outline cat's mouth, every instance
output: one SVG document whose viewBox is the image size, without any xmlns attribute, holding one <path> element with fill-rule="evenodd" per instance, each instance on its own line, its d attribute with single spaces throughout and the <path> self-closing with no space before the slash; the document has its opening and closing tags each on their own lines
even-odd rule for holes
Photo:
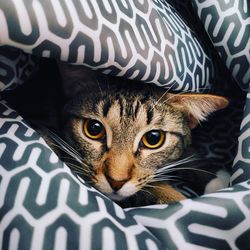
<svg viewBox="0 0 250 250">
<path fill-rule="evenodd" d="M 109 196 L 108 197 L 115 201 L 120 201 L 125 199 L 133 195 L 137 192 L 136 188 L 131 183 L 131 187 L 126 187 L 125 187 L 118 191 L 114 191 L 105 195 Z M 128 185 L 129 186 L 129 182 Z"/>
<path fill-rule="evenodd" d="M 126 182 L 119 190 L 115 190 L 109 185 L 107 181 L 104 182 L 106 183 L 101 183 L 104 185 L 97 185 L 100 187 L 97 187 L 98 189 L 111 199 L 115 201 L 120 201 L 125 199 L 135 194 L 138 190 L 135 184 L 131 183 L 131 181 Z"/>
</svg>

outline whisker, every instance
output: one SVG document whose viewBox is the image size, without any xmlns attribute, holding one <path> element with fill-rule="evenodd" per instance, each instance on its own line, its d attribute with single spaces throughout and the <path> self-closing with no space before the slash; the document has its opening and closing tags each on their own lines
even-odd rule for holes
<svg viewBox="0 0 250 250">
<path fill-rule="evenodd" d="M 72 172 L 74 172 L 76 174 L 85 175 L 85 173 L 83 173 L 79 170 L 76 170 L 71 168 Z"/>
<path fill-rule="evenodd" d="M 167 176 L 164 178 L 155 178 L 149 181 L 149 183 L 158 182 L 173 181 L 184 179 L 182 177 L 174 176 L 169 176 L 171 177 Z"/>
<path fill-rule="evenodd" d="M 66 153 L 72 157 L 72 159 L 73 159 L 78 162 L 81 163 L 82 163 L 81 159 L 77 158 L 79 157 L 73 153 L 68 149 L 64 146 L 60 144 L 59 145 L 57 144 L 52 143 L 51 145 L 53 145 L 53 146 L 58 148 L 62 151 Z"/>
<path fill-rule="evenodd" d="M 78 166 L 82 168 L 83 166 L 89 168 L 90 166 L 88 164 L 83 161 L 80 162 L 76 159 L 71 157 L 61 156 L 60 158 L 64 160 L 65 161 L 69 160 L 70 161 L 77 161 L 75 162 L 80 163 L 80 166 Z"/>
<path fill-rule="evenodd" d="M 78 159 L 82 160 L 82 158 L 76 150 L 77 149 L 75 149 L 62 139 L 58 136 L 57 137 L 57 134 L 55 138 L 53 134 L 52 139 L 60 145 L 66 148 L 67 149 L 76 156 L 77 156 Z"/>
<path fill-rule="evenodd" d="M 154 104 L 150 110 L 151 111 L 155 108 L 156 104 L 157 106 L 158 104 L 163 97 L 170 91 L 173 86 L 173 85 L 165 91 L 164 92 L 160 97 Z"/>
<path fill-rule="evenodd" d="M 66 156 L 61 156 L 60 158 L 64 159 L 65 160 L 71 160 L 79 162 L 76 160 L 76 159 L 69 156 L 68 157 Z"/>
<path fill-rule="evenodd" d="M 170 173 L 177 171 L 182 170 L 188 170 L 197 171 L 212 175 L 217 177 L 219 176 L 214 173 L 203 169 L 188 167 L 176 167 L 178 168 L 173 168 L 168 170 L 164 173 L 161 174 L 165 174 Z"/>
<path fill-rule="evenodd" d="M 152 192 L 151 192 L 143 187 L 143 188 L 140 189 L 140 191 L 142 191 L 149 194 L 149 195 L 153 195 Z"/>
<path fill-rule="evenodd" d="M 77 162 L 86 167 L 89 167 L 84 161 L 83 159 L 75 149 L 66 142 L 63 140 L 57 135 L 54 132 L 50 131 L 49 131 L 52 136 L 51 138 L 58 144 L 52 143 L 52 145 L 58 148 L 62 151 L 69 155 L 71 158 L 72 156 L 71 160 L 77 161 Z M 63 158 L 62 156 L 61 158 Z"/>
<path fill-rule="evenodd" d="M 75 171 L 76 170 L 82 173 L 89 175 L 91 175 L 91 172 L 86 170 L 86 169 L 80 167 L 74 164 L 67 162 L 64 163 L 71 168 L 71 169 Z"/>
<path fill-rule="evenodd" d="M 51 139 L 54 140 L 55 143 L 50 144 L 58 148 L 62 151 L 66 153 L 69 157 L 65 156 L 61 156 L 60 158 L 65 161 L 66 164 L 70 166 L 69 167 L 79 170 L 89 175 L 89 173 L 86 169 L 89 169 L 90 167 L 89 165 L 85 163 L 83 158 L 80 155 L 74 148 L 52 131 L 48 129 L 47 130 L 49 133 Z M 78 165 L 76 165 L 71 162 L 68 161 L 74 161 L 80 164 L 80 166 Z M 86 167 L 87 168 L 85 169 L 82 167 Z"/>
<path fill-rule="evenodd" d="M 67 161 L 64 161 L 66 165 L 68 165 L 74 168 L 75 169 L 79 169 L 81 171 L 87 171 L 85 169 L 80 166 L 77 165 Z"/>
<path fill-rule="evenodd" d="M 160 189 L 165 190 L 165 188 L 157 185 L 151 185 L 147 183 L 147 184 L 144 185 L 144 187 L 146 187 L 156 189 L 156 188 Z"/>
<path fill-rule="evenodd" d="M 55 142 L 59 142 L 60 145 L 64 145 L 65 147 L 69 149 L 80 158 L 81 158 L 81 157 L 78 151 L 70 145 L 55 133 L 49 129 L 46 130 L 49 132 L 49 133 L 51 137 Z"/>
<path fill-rule="evenodd" d="M 171 162 L 163 166 L 158 169 L 157 168 L 156 174 L 165 173 L 166 170 L 169 169 L 176 167 L 180 165 L 185 164 L 191 162 L 200 160 L 196 155 L 192 155 L 190 156 L 180 160 L 173 162 Z"/>
</svg>

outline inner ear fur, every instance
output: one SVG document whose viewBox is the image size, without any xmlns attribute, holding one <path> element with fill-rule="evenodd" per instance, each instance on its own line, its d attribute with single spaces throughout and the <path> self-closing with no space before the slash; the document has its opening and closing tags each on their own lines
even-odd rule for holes
<svg viewBox="0 0 250 250">
<path fill-rule="evenodd" d="M 172 105 L 177 106 L 185 112 L 187 112 L 189 120 L 189 125 L 191 129 L 196 127 L 199 122 L 205 120 L 206 120 L 209 114 L 218 110 L 223 109 L 229 104 L 228 100 L 224 97 L 208 94 L 170 94 L 172 95 L 168 98 L 168 102 Z"/>
</svg>

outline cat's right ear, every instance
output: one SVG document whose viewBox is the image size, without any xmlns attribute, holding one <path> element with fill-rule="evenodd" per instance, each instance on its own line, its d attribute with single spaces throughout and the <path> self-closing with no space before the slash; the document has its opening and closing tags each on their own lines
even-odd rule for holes
<svg viewBox="0 0 250 250">
<path fill-rule="evenodd" d="M 80 92 L 85 91 L 89 91 L 93 86 L 93 88 L 97 88 L 97 82 L 98 84 L 97 76 L 97 72 L 94 71 L 83 66 L 77 65 L 72 65 L 67 63 L 61 62 L 57 62 L 61 78 L 64 93 L 67 98 L 71 98 L 75 96 Z"/>
<path fill-rule="evenodd" d="M 167 98 L 168 103 L 169 103 L 177 107 L 178 107 L 186 113 L 187 113 L 189 121 L 189 125 L 191 129 L 195 128 L 198 124 L 201 121 L 206 120 L 209 114 L 218 110 L 223 109 L 227 106 L 229 102 L 226 98 L 219 96 L 208 94 L 168 94 L 171 96 Z"/>
</svg>

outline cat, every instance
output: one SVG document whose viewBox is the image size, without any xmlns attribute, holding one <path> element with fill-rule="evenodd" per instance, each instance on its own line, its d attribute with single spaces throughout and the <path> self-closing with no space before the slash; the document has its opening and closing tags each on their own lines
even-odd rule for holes
<svg viewBox="0 0 250 250">
<path fill-rule="evenodd" d="M 66 101 L 61 113 L 62 118 L 56 134 L 45 130 L 41 132 L 48 143 L 68 165 L 75 172 L 82 175 L 84 179 L 108 197 L 124 207 L 154 204 L 165 204 L 180 201 L 186 198 L 181 192 L 177 191 L 171 183 L 172 177 L 178 179 L 178 175 L 170 176 L 178 167 L 185 163 L 191 162 L 193 157 L 188 155 L 191 148 L 191 130 L 208 117 L 210 113 L 225 108 L 228 104 L 227 98 L 206 94 L 174 94 L 165 89 L 149 84 L 145 84 L 116 77 L 105 76 L 84 67 L 59 63 L 59 67 Z M 193 173 L 188 178 L 198 178 Z"/>
</svg>

